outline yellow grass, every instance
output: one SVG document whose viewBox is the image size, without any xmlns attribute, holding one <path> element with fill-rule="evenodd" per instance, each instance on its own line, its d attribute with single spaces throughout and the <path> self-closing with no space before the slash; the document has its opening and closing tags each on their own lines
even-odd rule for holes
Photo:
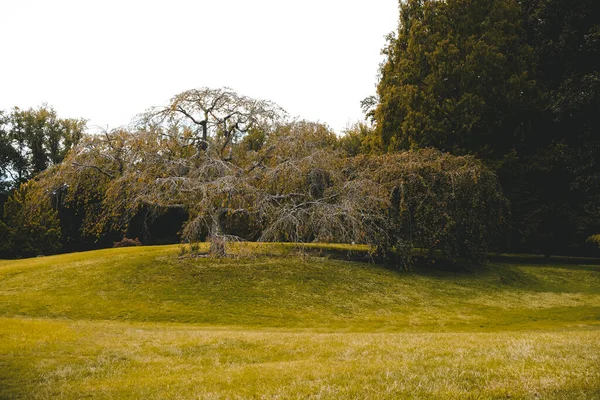
<svg viewBox="0 0 600 400">
<path fill-rule="evenodd" d="M 16 261 L 0 261 L 0 399 L 97 399 L 344 398 L 486 399 L 490 398 L 565 399 L 600 399 L 600 267 L 589 265 L 535 265 L 497 264 L 453 270 L 421 268 L 409 273 L 385 269 L 380 266 L 293 255 L 286 246 L 253 248 L 254 257 L 222 260 L 179 258 L 177 246 L 108 250 Z"/>
</svg>

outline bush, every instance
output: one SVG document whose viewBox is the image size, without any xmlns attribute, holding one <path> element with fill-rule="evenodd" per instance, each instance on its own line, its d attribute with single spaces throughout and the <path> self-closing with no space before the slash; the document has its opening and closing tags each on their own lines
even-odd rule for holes
<svg viewBox="0 0 600 400">
<path fill-rule="evenodd" d="M 114 241 L 113 248 L 124 247 L 142 246 L 142 244 L 139 239 L 140 238 L 130 239 L 132 238 L 123 237 L 121 241 L 115 242 Z"/>
</svg>

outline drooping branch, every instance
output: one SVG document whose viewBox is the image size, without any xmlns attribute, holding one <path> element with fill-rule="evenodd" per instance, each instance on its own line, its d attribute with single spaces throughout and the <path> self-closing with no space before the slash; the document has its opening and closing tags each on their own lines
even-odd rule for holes
<svg viewBox="0 0 600 400">
<path fill-rule="evenodd" d="M 77 162 L 73 161 L 75 162 L 72 162 L 72 165 L 76 167 L 92 169 L 97 171 L 106 176 L 112 179 L 116 178 L 115 177 L 115 174 L 111 173 L 100 167 L 96 165 L 88 165 Z"/>
</svg>

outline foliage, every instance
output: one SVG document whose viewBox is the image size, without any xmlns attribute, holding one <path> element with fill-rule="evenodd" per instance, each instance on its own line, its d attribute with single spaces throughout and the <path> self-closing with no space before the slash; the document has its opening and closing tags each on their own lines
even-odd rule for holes
<svg viewBox="0 0 600 400">
<path fill-rule="evenodd" d="M 587 242 L 595 244 L 596 246 L 600 247 L 600 234 L 596 234 L 589 237 L 588 236 Z"/>
<path fill-rule="evenodd" d="M 59 250 L 60 230 L 56 230 L 57 216 L 50 208 L 47 196 L 34 200 L 35 184 L 19 187 L 47 168 L 60 163 L 73 145 L 79 141 L 85 126 L 85 120 L 59 118 L 53 108 L 44 105 L 36 109 L 22 110 L 16 107 L 8 112 L 0 111 L 0 210 L 4 210 L 4 216 L 0 223 L 0 253 L 4 256 L 27 256 L 41 254 L 50 254 Z M 38 208 L 32 210 L 27 203 L 36 203 Z"/>
<path fill-rule="evenodd" d="M 399 265 L 409 266 L 415 245 L 453 257 L 482 258 L 503 220 L 502 196 L 491 173 L 472 158 L 456 157 L 430 150 L 395 155 L 350 157 L 346 148 L 326 125 L 305 121 L 281 122 L 285 116 L 276 105 L 238 95 L 228 89 L 213 90 L 202 89 L 176 95 L 168 107 L 149 111 L 140 117 L 142 124 L 132 131 L 121 129 L 83 137 L 61 164 L 40 175 L 36 193 L 39 201 L 52 201 L 60 216 L 62 229 L 69 240 L 91 236 L 105 239 L 140 234 L 130 230 L 133 222 L 142 227 L 162 214 L 175 210 L 188 218 L 180 230 L 183 241 L 190 244 L 207 239 L 211 242 L 211 254 L 225 256 L 228 241 L 250 240 L 271 241 L 361 243 L 372 245 L 383 256 L 395 255 Z M 365 126 L 357 125 L 361 141 L 372 132 Z"/>
<path fill-rule="evenodd" d="M 536 90 L 535 82 L 531 76 L 532 55 L 531 48 L 525 43 L 520 21 L 520 8 L 514 0 L 451 0 L 445 1 L 423 0 L 400 1 L 400 21 L 397 36 L 389 36 L 387 45 L 383 51 L 387 58 L 381 69 L 381 79 L 378 86 L 379 103 L 374 111 L 377 133 L 383 147 L 389 150 L 420 148 L 431 146 L 457 154 L 470 153 L 485 157 L 498 158 L 510 151 L 523 133 L 523 121 L 534 103 Z"/>
<path fill-rule="evenodd" d="M 83 229 L 100 235 L 113 230 L 126 232 L 128 225 L 141 209 L 156 213 L 175 208 L 184 209 L 189 217 L 182 230 L 183 239 L 191 244 L 207 237 L 213 242 L 212 253 L 224 255 L 226 241 L 240 235 L 247 239 L 267 241 L 366 243 L 375 246 L 382 255 L 395 254 L 402 265 L 409 265 L 413 248 L 419 246 L 454 257 L 481 258 L 504 221 L 504 202 L 494 175 L 473 158 L 452 156 L 431 150 L 370 157 L 347 158 L 333 148 L 336 144 L 335 134 L 317 124 L 302 121 L 281 126 L 273 131 L 260 151 L 246 155 L 243 166 L 202 153 L 189 153 L 153 132 L 111 132 L 102 137 L 86 137 L 66 159 L 66 163 L 42 176 L 40 182 L 50 194 L 62 191 L 62 202 L 79 202 L 85 214 Z"/>
<path fill-rule="evenodd" d="M 339 138 L 339 147 L 346 155 L 352 157 L 361 154 L 365 154 L 379 150 L 376 143 L 373 127 L 363 122 L 355 122 L 355 123 L 346 128 L 343 132 L 343 136 Z"/>
<path fill-rule="evenodd" d="M 363 101 L 367 116 L 376 120 L 375 139 L 383 149 L 390 151 L 431 146 L 459 155 L 470 154 L 478 156 L 499 175 L 504 191 L 512 205 L 512 250 L 534 252 L 582 252 L 585 238 L 599 230 L 600 178 L 600 144 L 596 130 L 600 122 L 599 58 L 600 4 L 591 0 L 582 1 L 575 7 L 565 0 L 447 0 L 408 0 L 400 2 L 400 21 L 397 33 L 389 36 L 376 97 Z"/>
<path fill-rule="evenodd" d="M 35 181 L 21 185 L 19 189 L 13 192 L 4 205 L 4 220 L 0 222 L 0 256 L 5 257 L 28 257 L 40 255 L 54 254 L 60 250 L 60 227 L 57 213 L 51 206 L 49 199 L 40 202 L 36 197 Z"/>
<path fill-rule="evenodd" d="M 600 3 L 588 0 L 580 1 L 575 8 L 569 2 L 556 0 L 523 0 L 522 4 L 527 38 L 534 51 L 537 67 L 537 80 L 543 92 L 544 104 L 544 118 L 538 125 L 536 135 L 529 140 L 533 148 L 521 156 L 522 168 L 526 173 L 520 176 L 524 190 L 516 193 L 516 201 L 527 206 L 518 212 L 518 216 L 536 215 L 530 225 L 518 227 L 533 232 L 547 252 L 549 248 L 568 250 L 573 247 L 580 252 L 586 238 L 600 229 L 599 221 L 600 187 L 600 140 L 597 134 L 600 118 L 600 64 L 597 54 L 600 50 Z"/>
<path fill-rule="evenodd" d="M 49 166 L 59 164 L 72 146 L 78 142 L 85 127 L 85 120 L 58 118 L 56 111 L 52 108 L 45 105 L 37 109 L 21 110 L 16 107 L 8 113 L 0 113 L 0 181 L 12 189 L 17 187 L 45 169 Z"/>
<path fill-rule="evenodd" d="M 173 97 L 167 106 L 152 108 L 140 116 L 139 120 L 141 127 L 160 130 L 162 135 L 175 140 L 179 143 L 215 155 L 222 159 L 230 160 L 235 146 L 248 134 L 260 137 L 268 132 L 273 123 L 285 118 L 285 111 L 275 104 L 269 101 L 256 99 L 240 95 L 228 87 L 213 89 L 204 87 L 183 92 Z M 260 141 L 254 145 L 260 146 Z"/>
<path fill-rule="evenodd" d="M 124 247 L 141 246 L 142 244 L 139 239 L 140 238 L 131 238 L 123 237 L 120 241 L 112 243 L 114 248 Z"/>
<path fill-rule="evenodd" d="M 404 263 L 415 247 L 426 249 L 431 257 L 437 251 L 449 258 L 484 259 L 488 249 L 500 239 L 505 228 L 508 206 L 495 175 L 475 158 L 465 156 L 459 157 L 432 149 L 388 154 L 376 157 L 361 157 L 356 163 L 357 173 L 365 180 L 370 181 L 369 188 L 371 198 L 385 199 L 386 237 L 378 239 L 383 250 L 394 250 Z"/>
</svg>

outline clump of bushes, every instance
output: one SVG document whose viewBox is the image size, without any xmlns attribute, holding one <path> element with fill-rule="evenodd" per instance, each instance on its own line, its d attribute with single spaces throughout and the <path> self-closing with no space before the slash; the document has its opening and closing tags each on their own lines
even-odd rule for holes
<svg viewBox="0 0 600 400">
<path fill-rule="evenodd" d="M 132 239 L 132 238 L 123 237 L 121 241 L 114 242 L 113 244 L 113 248 L 125 247 L 142 246 L 142 244 L 139 239 L 139 238 Z"/>
</svg>

